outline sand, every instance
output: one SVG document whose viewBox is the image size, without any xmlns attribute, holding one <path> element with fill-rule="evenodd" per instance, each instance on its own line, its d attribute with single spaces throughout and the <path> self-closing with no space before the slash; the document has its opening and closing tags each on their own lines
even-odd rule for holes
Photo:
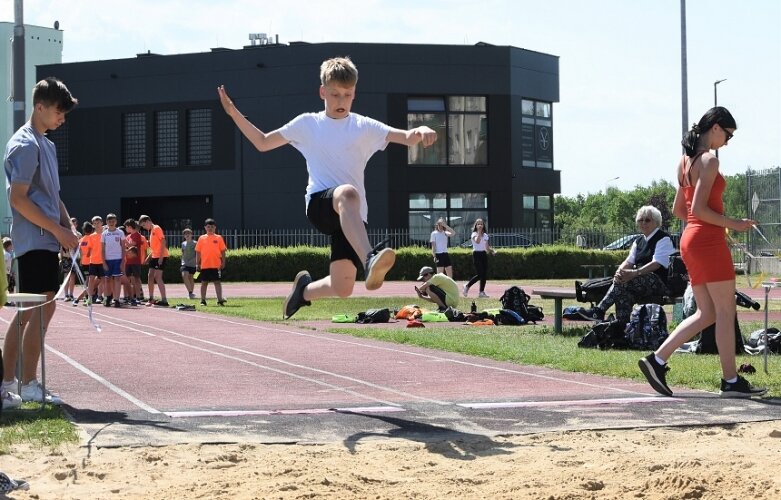
<svg viewBox="0 0 781 500">
<path fill-rule="evenodd" d="M 112 448 L 69 447 L 53 451 L 22 447 L 0 458 L 0 469 L 12 477 L 27 479 L 31 490 L 10 495 L 16 499 L 293 499 L 332 498 L 336 499 L 523 498 L 564 499 L 605 498 L 683 499 L 687 498 L 728 499 L 781 498 L 781 420 L 721 427 L 663 428 L 624 430 L 559 432 L 539 434 L 486 437 L 467 442 L 441 440 L 432 442 L 376 438 L 355 443 L 279 444 L 187 444 L 156 447 Z"/>
</svg>

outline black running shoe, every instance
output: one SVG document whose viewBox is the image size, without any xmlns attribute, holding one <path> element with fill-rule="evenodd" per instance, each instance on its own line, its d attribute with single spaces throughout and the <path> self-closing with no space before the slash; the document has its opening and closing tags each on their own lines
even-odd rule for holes
<svg viewBox="0 0 781 500">
<path fill-rule="evenodd" d="M 578 309 L 577 314 L 586 320 L 595 321 L 603 321 L 605 312 L 598 307 L 593 307 L 589 309 L 584 309 L 582 308 Z"/>
<path fill-rule="evenodd" d="M 374 290 L 378 289 L 382 286 L 385 276 L 395 263 L 395 251 L 389 247 L 384 249 L 370 253 L 367 257 L 365 271 L 366 277 L 365 286 L 367 290 Z"/>
<path fill-rule="evenodd" d="M 666 373 L 670 368 L 666 365 L 661 365 L 656 361 L 654 353 L 653 353 L 639 360 L 638 365 L 640 369 L 653 389 L 659 393 L 666 396 L 673 396 L 672 390 L 666 385 Z"/>
<path fill-rule="evenodd" d="M 207 303 L 205 299 L 202 299 L 200 302 L 201 305 L 203 306 L 207 306 Z"/>
<path fill-rule="evenodd" d="M 160 300 L 155 303 L 155 306 L 165 307 L 169 307 L 169 302 L 168 304 L 167 300 Z"/>
<path fill-rule="evenodd" d="M 767 392 L 767 388 L 763 388 L 753 387 L 746 379 L 741 376 L 738 376 L 738 380 L 733 383 L 729 383 L 722 379 L 719 395 L 725 398 L 749 398 L 755 396 L 759 396 L 763 395 Z"/>
<path fill-rule="evenodd" d="M 292 290 L 283 303 L 283 319 L 288 319 L 294 315 L 302 306 L 310 306 L 311 302 L 304 299 L 303 294 L 305 287 L 313 281 L 308 271 L 301 271 L 295 277 Z"/>
</svg>

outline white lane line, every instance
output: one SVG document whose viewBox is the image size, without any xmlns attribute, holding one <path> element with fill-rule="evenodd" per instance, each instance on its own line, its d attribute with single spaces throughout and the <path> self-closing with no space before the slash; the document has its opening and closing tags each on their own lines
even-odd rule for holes
<svg viewBox="0 0 781 500">
<path fill-rule="evenodd" d="M 200 318 L 208 318 L 231 324 L 278 333 L 280 332 L 327 341 L 362 347 L 369 349 L 379 350 L 419 357 L 489 370 L 497 371 L 564 383 L 628 394 L 633 394 L 643 396 L 647 393 L 636 390 L 625 389 L 597 383 L 591 383 L 516 369 L 494 366 L 473 362 L 424 353 L 414 352 L 398 348 L 379 345 L 372 345 L 353 340 L 347 340 L 339 338 L 334 338 L 335 334 L 324 332 L 318 335 L 298 331 L 231 320 L 215 315 L 201 315 Z"/>
<path fill-rule="evenodd" d="M 113 392 L 129 401 L 148 413 L 157 414 L 162 413 L 159 411 L 118 387 L 66 355 L 47 345 L 47 350 L 60 357 L 77 369 L 106 387 Z"/>
<path fill-rule="evenodd" d="M 320 374 L 349 381 L 353 383 L 416 400 L 441 405 L 452 405 L 452 403 L 427 398 L 355 378 L 303 365 L 293 363 L 277 358 L 194 337 L 169 330 L 124 319 L 97 313 L 96 314 L 132 325 L 154 330 L 219 348 L 263 359 L 303 370 L 311 371 Z M 253 361 L 200 347 L 163 336 L 150 333 L 130 326 L 105 319 L 103 323 L 138 332 L 193 349 L 247 364 L 251 366 L 309 382 L 351 395 L 366 400 L 393 406 L 400 406 L 396 403 L 380 399 L 343 387 L 306 376 L 260 364 Z M 76 311 L 66 311 L 81 316 L 85 315 Z"/>
<path fill-rule="evenodd" d="M 284 415 L 317 414 L 323 414 L 343 412 L 362 413 L 375 413 L 402 412 L 407 411 L 403 408 L 399 407 L 366 407 L 344 408 L 321 408 L 278 410 L 237 410 L 191 411 L 165 412 L 166 415 L 172 418 L 206 417 L 223 416 L 261 416 Z"/>
<path fill-rule="evenodd" d="M 622 398 L 613 398 L 574 400 L 546 401 L 497 402 L 467 403 L 463 403 L 456 405 L 463 407 L 473 409 L 489 409 L 508 408 L 531 407 L 572 406 L 590 406 L 618 404 L 653 403 L 684 402 L 684 399 L 667 397 L 650 396 L 648 397 Z"/>
</svg>

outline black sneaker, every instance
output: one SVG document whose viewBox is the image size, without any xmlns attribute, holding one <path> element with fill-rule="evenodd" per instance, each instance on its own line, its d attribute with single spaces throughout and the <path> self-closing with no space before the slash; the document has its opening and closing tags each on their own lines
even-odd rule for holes
<svg viewBox="0 0 781 500">
<path fill-rule="evenodd" d="M 155 306 L 165 307 L 169 307 L 169 302 L 168 304 L 167 300 L 160 300 L 155 303 Z"/>
<path fill-rule="evenodd" d="M 300 271 L 294 279 L 293 288 L 290 293 L 286 298 L 283 304 L 283 319 L 288 319 L 298 311 L 302 307 L 311 305 L 310 301 L 304 300 L 303 293 L 306 286 L 312 282 L 312 279 L 308 271 Z"/>
<path fill-rule="evenodd" d="M 200 302 L 201 305 L 203 306 L 207 306 L 207 303 L 205 299 L 202 299 Z"/>
<path fill-rule="evenodd" d="M 224 306 L 227 301 L 225 300 L 218 300 L 217 302 L 218 306 Z"/>
<path fill-rule="evenodd" d="M 759 396 L 763 395 L 767 392 L 767 388 L 760 388 L 752 386 L 746 379 L 741 376 L 738 376 L 738 380 L 733 383 L 729 383 L 722 379 L 719 395 L 725 398 L 749 398 L 755 396 Z"/>
<path fill-rule="evenodd" d="M 394 250 L 390 248 L 383 248 L 385 249 L 370 253 L 367 257 L 365 271 L 366 277 L 365 284 L 366 290 L 375 290 L 381 287 L 387 273 L 394 265 L 396 256 Z"/>
<path fill-rule="evenodd" d="M 121 302 L 117 300 L 114 300 L 113 305 L 116 308 L 121 308 L 122 306 Z"/>
<path fill-rule="evenodd" d="M 579 308 L 577 314 L 586 320 L 593 321 L 603 321 L 605 312 L 596 306 L 589 309 Z"/>
<path fill-rule="evenodd" d="M 654 390 L 663 395 L 669 396 L 673 395 L 672 390 L 666 385 L 666 373 L 670 368 L 666 365 L 661 365 L 656 361 L 654 353 L 653 353 L 639 360 L 638 365 L 640 369 L 645 376 L 648 382 Z"/>
</svg>

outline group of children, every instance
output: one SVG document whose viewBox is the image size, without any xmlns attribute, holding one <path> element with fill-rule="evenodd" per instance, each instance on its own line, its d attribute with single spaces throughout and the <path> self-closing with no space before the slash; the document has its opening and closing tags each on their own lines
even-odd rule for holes
<svg viewBox="0 0 781 500">
<path fill-rule="evenodd" d="M 78 254 L 78 268 L 86 282 L 86 287 L 77 296 L 76 289 L 78 279 L 72 255 L 68 250 L 62 249 L 60 256 L 60 270 L 68 278 L 65 284 L 63 300 L 70 301 L 75 307 L 82 303 L 102 304 L 107 307 L 137 306 L 142 304 L 168 307 L 163 271 L 169 255 L 163 230 L 152 222 L 149 216 L 143 214 L 138 221 L 129 218 L 119 227 L 116 214 L 108 213 L 105 221 L 99 216 L 95 216 L 78 228 L 76 218 L 71 219 L 75 229 L 81 229 Z M 193 232 L 189 227 L 183 230 L 181 274 L 190 299 L 196 299 L 195 284 L 197 279 L 201 282 L 200 296 L 202 305 L 207 305 L 206 294 L 209 283 L 213 283 L 217 297 L 217 304 L 221 306 L 227 303 L 222 294 L 221 273 L 225 266 L 227 248 L 222 237 L 216 233 L 216 222 L 210 218 L 205 221 L 205 233 L 196 242 L 193 238 Z M 4 242 L 9 291 L 13 291 L 12 286 L 14 281 L 9 260 L 13 260 L 11 239 L 7 237 Z M 142 267 L 145 263 L 149 268 L 147 275 L 148 299 L 144 295 L 142 280 Z M 159 290 L 160 300 L 155 299 L 155 284 Z M 141 228 L 149 232 L 149 240 L 140 232 Z"/>
</svg>

